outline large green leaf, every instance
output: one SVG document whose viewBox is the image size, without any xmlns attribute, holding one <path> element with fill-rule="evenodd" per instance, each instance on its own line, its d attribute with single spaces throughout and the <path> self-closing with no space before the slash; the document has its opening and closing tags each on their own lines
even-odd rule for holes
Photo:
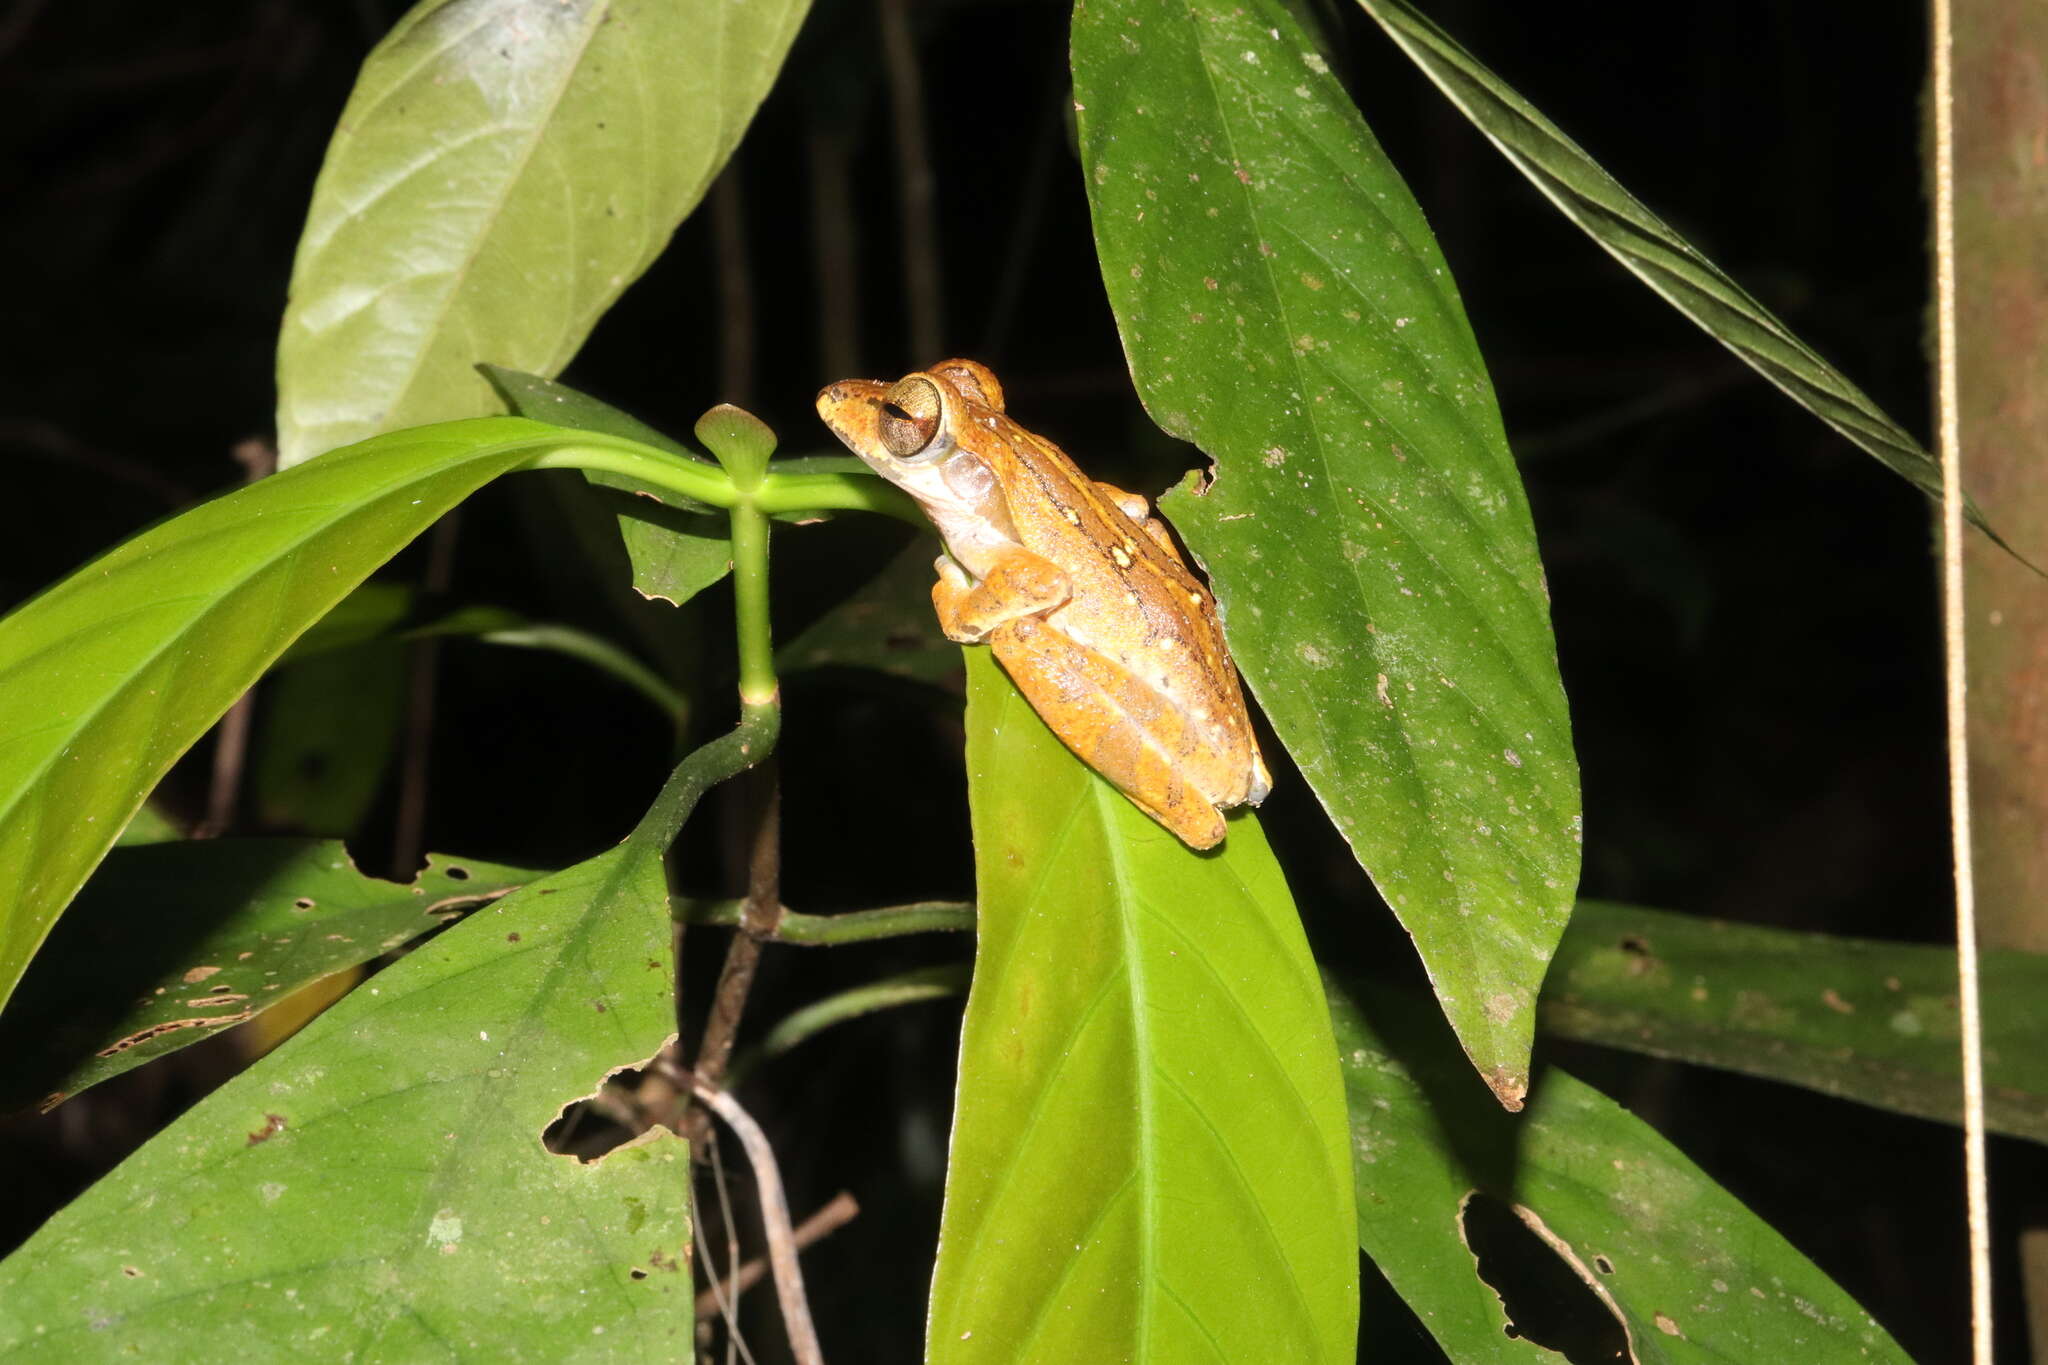
<svg viewBox="0 0 2048 1365">
<path fill-rule="evenodd" d="M 568 362 L 603 312 L 651 263 L 731 154 L 779 69 L 807 6 L 806 0 L 560 0 L 421 0 L 370 54 L 342 116 L 318 181 L 297 256 L 278 354 L 280 463 L 288 467 L 323 451 L 396 427 L 497 411 L 496 399 L 473 365 L 486 359 L 552 375 Z"/>
<path fill-rule="evenodd" d="M 1955 952 L 1950 948 L 1796 932 L 1600 902 L 1580 903 L 1539 1002 L 1539 1025 L 1548 1033 L 1775 1079 L 1897 1112 L 1960 1123 L 1961 1079 Z M 1986 1074 L 1985 1120 L 1996 1131 L 2048 1142 L 2048 978 L 2048 955 L 1987 950 L 1980 959 Z"/>
<path fill-rule="evenodd" d="M 1359 1242 L 1450 1358 L 1464 1365 L 1556 1361 L 1559 1357 L 1505 1331 L 1501 1300 L 1477 1272 L 1462 1231 L 1467 1198 L 1478 1191 L 1506 1203 L 1620 1319 L 1639 1365 L 1754 1364 L 1758 1362 L 1906 1361 L 1905 1356 L 1871 1317 L 1779 1235 L 1640 1119 L 1554 1067 L 1543 1072 L 1527 1113 L 1512 1119 L 1490 1104 L 1471 1082 L 1437 1023 L 1399 1001 L 1374 1000 L 1370 1018 L 1333 988 L 1333 1009 L 1353 1127 Z"/>
<path fill-rule="evenodd" d="M 347 996 L 279 1050 L 195 1107 L 0 1263 L 0 1357 L 45 1359 L 242 1360 L 673 1360 L 692 1354 L 688 1145 L 663 1129 L 590 1165 L 546 1151 L 541 1135 L 564 1105 L 592 1092 L 609 1070 L 648 1058 L 672 1027 L 668 923 L 661 863 L 629 843 L 485 907 Z"/>
<path fill-rule="evenodd" d="M 152 527 L 64 580 L 0 623 L 0 1003 L 4 1003 L 51 924 L 164 772 L 300 634 L 392 555 L 480 485 L 541 455 L 587 438 L 523 419 L 497 417 L 393 433 L 256 483 Z"/>
<path fill-rule="evenodd" d="M 1319 983 L 1288 892 L 1253 817 L 1234 818 L 1221 850 L 1196 855 L 1083 767 L 1051 736 L 982 649 L 969 659 L 969 777 L 977 850 L 980 939 L 961 1047 L 960 1077 L 926 1353 L 930 1361 L 1349 1362 L 1355 1355 L 1357 1285 L 1348 1152 L 1340 1085 Z"/>
<path fill-rule="evenodd" d="M 1073 54 L 1083 160 L 1104 276 L 1139 391 L 1155 421 L 1216 458 L 1214 484 L 1175 492 L 1164 504 L 1192 550 L 1212 572 L 1233 651 L 1281 740 L 1415 942 L 1448 1017 L 1478 1069 L 1510 1108 L 1525 1093 L 1537 987 L 1569 912 L 1579 865 L 1579 785 L 1531 520 L 1480 356 L 1448 273 L 1419 209 L 1283 0 L 1087 0 L 1076 9 Z"/>
<path fill-rule="evenodd" d="M 1405 0 L 1357 0 L 1361 6 L 1445 94 L 1558 209 L 1647 285 L 1754 369 L 1841 434 L 1938 501 L 1943 487 L 1938 463 L 1918 442 L 1745 290 L 1635 198 L 1545 116 Z M 1971 521 L 1990 531 L 1975 506 L 1965 505 Z"/>
<path fill-rule="evenodd" d="M 38 1098 L 45 1108 L 87 1087 L 246 1021 L 316 980 L 365 962 L 448 923 L 451 917 L 544 874 L 472 860 L 430 855 L 425 869 L 408 885 L 359 873 L 340 842 L 290 838 L 183 841 L 116 850 L 88 883 L 0 1016 L 0 1054 L 10 1060 L 0 1087 L 0 1110 Z"/>
</svg>

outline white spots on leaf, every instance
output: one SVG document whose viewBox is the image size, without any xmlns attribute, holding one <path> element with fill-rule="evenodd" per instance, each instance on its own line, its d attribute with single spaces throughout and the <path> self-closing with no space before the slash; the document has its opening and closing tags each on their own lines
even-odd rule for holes
<svg viewBox="0 0 2048 1365">
<path fill-rule="evenodd" d="M 1329 68 L 1327 63 L 1321 55 L 1313 51 L 1309 51 L 1302 54 L 1303 63 L 1313 72 L 1320 75 L 1329 75 Z"/>
<path fill-rule="evenodd" d="M 1511 748 L 1503 750 L 1502 755 L 1504 759 L 1510 766 L 1518 768 L 1522 766 L 1522 761 L 1516 751 Z"/>
<path fill-rule="evenodd" d="M 461 1241 L 464 1234 L 463 1220 L 451 1209 L 442 1209 L 434 1215 L 426 1234 L 426 1245 L 439 1247 L 444 1253 L 452 1252 Z"/>
</svg>

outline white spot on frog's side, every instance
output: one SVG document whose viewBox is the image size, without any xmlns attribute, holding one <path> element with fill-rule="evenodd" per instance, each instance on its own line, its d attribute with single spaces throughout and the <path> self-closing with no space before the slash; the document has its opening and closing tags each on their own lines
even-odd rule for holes
<svg viewBox="0 0 2048 1365">
<path fill-rule="evenodd" d="M 441 1247 L 445 1250 L 450 1250 L 463 1239 L 464 1231 L 463 1220 L 452 1210 L 444 1208 L 434 1216 L 427 1231 L 426 1240 L 428 1245 Z"/>
<path fill-rule="evenodd" d="M 1130 553 L 1121 546 L 1114 546 L 1111 551 L 1112 557 L 1118 566 L 1126 568 L 1130 567 L 1133 561 Z"/>
</svg>

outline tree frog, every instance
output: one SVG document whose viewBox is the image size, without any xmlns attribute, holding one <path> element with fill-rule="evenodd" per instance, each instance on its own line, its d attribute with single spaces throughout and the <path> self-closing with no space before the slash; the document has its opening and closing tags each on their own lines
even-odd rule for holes
<svg viewBox="0 0 2048 1365">
<path fill-rule="evenodd" d="M 1192 573 L 1145 499 L 1086 477 L 1058 447 L 1007 417 L 1001 385 L 991 371 L 974 361 L 952 359 L 889 383 L 851 378 L 826 387 L 816 400 L 821 419 L 856 456 L 920 503 L 944 542 L 932 598 L 945 635 L 960 643 L 986 643 L 1025 698 L 1065 744 L 1150 816 L 1194 849 L 1213 848 L 1226 834 L 1220 810 L 1261 801 L 1271 789 L 1210 592 Z"/>
</svg>

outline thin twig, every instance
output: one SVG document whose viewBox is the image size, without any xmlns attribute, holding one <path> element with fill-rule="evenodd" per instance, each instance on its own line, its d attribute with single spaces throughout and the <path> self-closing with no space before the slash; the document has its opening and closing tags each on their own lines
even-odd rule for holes
<svg viewBox="0 0 2048 1365">
<path fill-rule="evenodd" d="M 1975 893 L 1971 823 L 1964 596 L 1962 564 L 1963 502 L 1957 361 L 1952 26 L 1950 0 L 1932 0 L 1935 238 L 1939 447 L 1943 478 L 1942 579 L 1951 811 L 1956 908 L 1971 1296 L 1972 1358 L 1976 1365 L 1991 1365 L 1993 1348 L 1988 1193 Z"/>
<path fill-rule="evenodd" d="M 783 913 L 779 898 L 779 767 L 771 757 L 756 768 L 750 782 L 753 813 L 748 895 L 742 905 L 739 932 L 733 937 L 720 975 L 693 1070 L 701 1082 L 715 1086 L 723 1079 L 764 943 L 775 936 Z"/>
<path fill-rule="evenodd" d="M 859 1206 L 850 1193 L 843 1191 L 793 1230 L 793 1241 L 798 1250 L 802 1250 L 836 1231 L 859 1214 Z M 755 1257 L 745 1263 L 721 1286 L 715 1281 L 698 1295 L 696 1311 L 700 1316 L 709 1314 L 726 1302 L 736 1303 L 739 1296 L 759 1282 L 767 1272 L 769 1263 L 767 1257 Z"/>
<path fill-rule="evenodd" d="M 700 1077 L 692 1082 L 693 1093 L 721 1117 L 743 1143 L 754 1171 L 761 1214 L 769 1246 L 769 1259 L 792 1353 L 798 1365 L 823 1365 L 823 1356 L 808 1309 L 787 1202 L 772 1148 L 758 1125 L 729 1094 L 703 1083 Z"/>
<path fill-rule="evenodd" d="M 736 1300 L 727 1298 L 723 1291 L 721 1281 L 703 1239 L 700 1235 L 694 1239 L 698 1257 L 703 1262 L 707 1281 L 711 1288 L 707 1292 L 727 1328 L 728 1356 L 735 1347 L 749 1365 L 754 1365 L 753 1358 L 738 1330 L 736 1319 Z M 717 1146 L 712 1142 L 711 1147 L 716 1172 L 717 1187 L 725 1221 L 728 1244 L 732 1243 L 736 1234 L 723 1178 L 722 1165 L 718 1165 Z M 709 1310 L 701 1306 L 704 1296 L 700 1295 L 696 1311 L 700 1330 L 699 1344 L 709 1344 L 708 1325 L 703 1320 Z"/>
<path fill-rule="evenodd" d="M 714 1185 L 718 1196 L 728 1260 L 728 1279 L 736 1279 L 740 1262 L 738 1229 L 731 1202 L 727 1177 L 723 1167 L 721 1146 L 714 1138 L 706 1143 L 710 1153 Z M 737 1349 L 751 1362 L 751 1353 L 746 1348 L 737 1323 L 737 1296 L 724 1299 L 721 1310 L 726 1329 L 728 1363 Z"/>
<path fill-rule="evenodd" d="M 220 722 L 216 733 L 206 814 L 192 834 L 194 838 L 216 838 L 232 827 L 239 806 L 255 704 L 255 689 L 253 685 L 239 697 Z M 267 440 L 247 439 L 234 446 L 232 455 L 243 468 L 245 485 L 254 483 L 276 471 L 277 451 Z"/>
<path fill-rule="evenodd" d="M 392 870 L 408 880 L 421 863 L 424 846 L 430 755 L 433 737 L 440 640 L 431 636 L 415 642 L 411 647 L 404 758 L 401 769 Z M 460 531 L 460 510 L 445 514 L 433 529 L 422 587 L 429 592 L 447 592 Z"/>
<path fill-rule="evenodd" d="M 922 86 L 906 0 L 878 0 L 878 22 L 891 114 L 900 201 L 903 283 L 912 351 L 919 364 L 933 363 L 940 358 L 943 312 L 940 293 L 940 267 L 934 210 L 935 180 L 928 148 Z"/>
</svg>

